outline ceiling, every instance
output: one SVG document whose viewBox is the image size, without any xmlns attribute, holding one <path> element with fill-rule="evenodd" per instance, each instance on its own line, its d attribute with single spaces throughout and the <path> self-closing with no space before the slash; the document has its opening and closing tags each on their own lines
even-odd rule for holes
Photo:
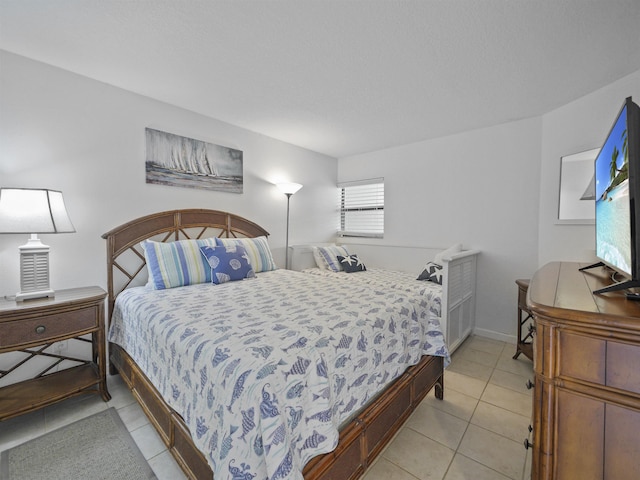
<svg viewBox="0 0 640 480">
<path fill-rule="evenodd" d="M 338 158 L 542 115 L 640 69 L 640 0 L 232 0 L 0 0 L 0 48 L 294 144 Z"/>
</svg>

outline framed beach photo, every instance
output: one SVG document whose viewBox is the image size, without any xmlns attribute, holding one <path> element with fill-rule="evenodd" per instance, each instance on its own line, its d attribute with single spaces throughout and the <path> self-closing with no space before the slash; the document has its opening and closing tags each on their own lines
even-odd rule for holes
<svg viewBox="0 0 640 480">
<path fill-rule="evenodd" d="M 560 181 L 557 224 L 595 224 L 595 169 L 594 164 L 599 148 L 590 150 L 561 157 L 560 166 Z"/>
<path fill-rule="evenodd" d="M 145 128 L 146 140 L 146 183 L 159 184 L 179 187 L 215 190 L 233 193 L 243 193 L 243 152 L 236 149 L 157 130 Z"/>
</svg>

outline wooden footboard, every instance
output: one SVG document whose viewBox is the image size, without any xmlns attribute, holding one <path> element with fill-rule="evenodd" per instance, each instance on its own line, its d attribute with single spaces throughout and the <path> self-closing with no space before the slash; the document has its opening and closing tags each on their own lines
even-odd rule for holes
<svg viewBox="0 0 640 480">
<path fill-rule="evenodd" d="M 379 454 L 422 400 L 434 386 L 437 399 L 443 399 L 443 357 L 424 356 L 418 364 L 410 368 L 393 383 L 352 421 L 341 430 L 338 445 L 334 451 L 314 458 L 306 466 L 303 473 L 306 480 L 356 480 Z M 170 451 L 189 478 L 196 480 L 213 479 L 213 473 L 204 456 L 195 446 L 188 429 L 180 416 L 167 405 L 157 391 L 127 353 L 116 344 L 109 344 L 111 362 L 117 369 Z"/>
</svg>

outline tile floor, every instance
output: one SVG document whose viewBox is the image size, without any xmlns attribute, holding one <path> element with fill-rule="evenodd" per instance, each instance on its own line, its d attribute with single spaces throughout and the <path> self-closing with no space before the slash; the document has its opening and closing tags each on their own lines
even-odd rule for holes
<svg viewBox="0 0 640 480">
<path fill-rule="evenodd" d="M 525 388 L 526 380 L 532 378 L 532 363 L 522 355 L 516 360 L 511 359 L 516 346 L 473 335 L 453 355 L 451 365 L 445 370 L 445 400 L 437 400 L 432 393 L 423 401 L 396 436 L 365 474 L 362 480 L 502 480 L 506 479 L 521 480 L 530 477 L 530 453 L 523 446 L 531 416 L 531 392 Z M 0 451 L 11 447 L 64 425 L 112 406 L 116 408 L 159 480 L 179 480 L 185 477 L 118 375 L 108 379 L 112 400 L 106 403 L 94 395 L 77 397 L 20 417 L 0 423 Z"/>
<path fill-rule="evenodd" d="M 445 389 L 444 400 L 440 401 L 431 392 L 419 406 L 396 436 L 365 474 L 362 480 L 521 480 L 530 478 L 530 450 L 525 450 L 523 443 L 528 434 L 532 405 L 532 392 L 525 387 L 526 381 L 533 378 L 533 363 L 521 354 L 517 360 L 511 359 L 516 350 L 514 345 L 472 335 L 452 356 L 452 362 L 445 371 Z"/>
</svg>

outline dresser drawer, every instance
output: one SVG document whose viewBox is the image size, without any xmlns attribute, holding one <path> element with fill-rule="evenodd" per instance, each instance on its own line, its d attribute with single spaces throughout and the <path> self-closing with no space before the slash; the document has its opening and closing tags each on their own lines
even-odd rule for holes
<svg viewBox="0 0 640 480">
<path fill-rule="evenodd" d="M 640 346 L 636 345 L 571 333 L 560 332 L 559 363 L 559 374 L 563 376 L 586 381 L 635 393 L 640 394 Z"/>
<path fill-rule="evenodd" d="M 606 360 L 607 364 L 606 381 L 606 385 L 615 388 L 635 393 L 640 395 L 640 346 L 618 342 L 607 341 L 607 353 Z"/>
<path fill-rule="evenodd" d="M 606 363 L 605 364 L 607 342 L 603 339 L 595 338 L 590 336 L 573 333 L 570 333 L 564 330 L 559 330 L 558 366 L 558 374 L 563 376 L 585 381 L 601 385 L 605 385 L 605 381 Z"/>
<path fill-rule="evenodd" d="M 41 343 L 62 336 L 67 337 L 79 332 L 97 328 L 98 324 L 98 316 L 94 307 L 90 307 L 57 314 L 46 315 L 40 318 L 32 318 L 0 323 L 0 349 L 35 343 Z"/>
</svg>

